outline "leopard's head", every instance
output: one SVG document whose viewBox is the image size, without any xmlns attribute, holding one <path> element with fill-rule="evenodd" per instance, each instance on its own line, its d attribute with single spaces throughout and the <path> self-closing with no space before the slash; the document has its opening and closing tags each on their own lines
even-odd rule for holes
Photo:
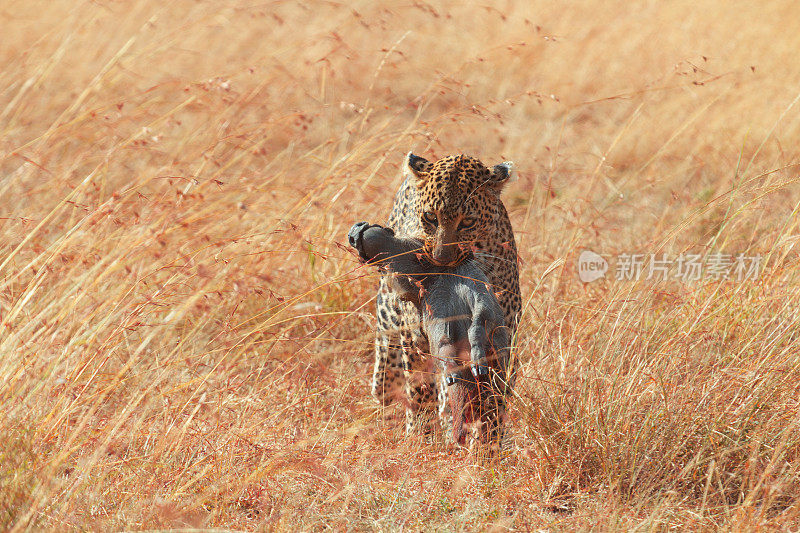
<svg viewBox="0 0 800 533">
<path fill-rule="evenodd" d="M 423 234 L 416 236 L 424 240 L 424 253 L 431 263 L 441 266 L 454 266 L 471 257 L 475 241 L 490 241 L 497 230 L 497 222 L 502 209 L 500 194 L 510 177 L 511 163 L 505 162 L 488 168 L 479 160 L 465 155 L 447 156 L 433 163 L 410 152 L 405 159 L 405 171 L 418 191 L 417 216 L 419 216 Z"/>
</svg>

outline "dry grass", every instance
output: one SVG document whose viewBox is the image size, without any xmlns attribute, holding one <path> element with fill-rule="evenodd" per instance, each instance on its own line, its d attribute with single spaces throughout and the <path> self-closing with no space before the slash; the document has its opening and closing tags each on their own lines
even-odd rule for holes
<svg viewBox="0 0 800 533">
<path fill-rule="evenodd" d="M 800 44 L 793 1 L 732 5 L 727 2 L 502 2 L 501 6 L 406 2 L 298 3 L 10 1 L 1 5 L 0 88 L 0 529 L 109 530 L 188 526 L 245 529 L 490 529 L 617 530 L 798 528 L 800 361 L 798 357 L 798 203 Z M 459 451 L 404 435 L 399 412 L 378 412 L 368 393 L 375 272 L 361 267 L 341 244 L 351 222 L 386 218 L 403 154 L 410 149 L 432 158 L 463 151 L 491 163 L 513 158 L 521 176 L 505 193 L 521 250 L 524 314 L 517 344 L 523 371 L 510 421 L 514 437 L 503 460 L 478 464 Z M 577 279 L 574 260 L 585 247 L 612 257 L 619 253 L 742 252 L 763 255 L 767 266 L 757 282 L 597 282 L 584 287 Z"/>
</svg>

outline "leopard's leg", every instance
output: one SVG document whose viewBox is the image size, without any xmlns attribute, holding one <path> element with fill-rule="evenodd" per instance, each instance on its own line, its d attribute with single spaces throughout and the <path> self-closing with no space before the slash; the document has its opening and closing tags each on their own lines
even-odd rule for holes
<svg viewBox="0 0 800 533">
<path fill-rule="evenodd" d="M 407 307 L 403 309 L 404 326 L 401 332 L 403 367 L 405 375 L 407 402 L 406 415 L 406 433 L 420 432 L 427 435 L 436 432 L 435 421 L 437 409 L 437 398 L 436 375 L 432 357 L 430 356 L 427 338 L 420 328 L 419 314 L 415 307 L 411 304 L 404 302 Z"/>
<path fill-rule="evenodd" d="M 479 440 L 485 453 L 489 455 L 494 455 L 501 449 L 505 433 L 504 422 L 506 407 L 506 397 L 502 394 L 490 389 L 486 397 L 482 399 L 481 406 L 482 410 L 481 417 L 481 422 L 479 432 Z"/>
<path fill-rule="evenodd" d="M 439 419 L 443 435 L 446 442 L 452 442 L 452 437 L 453 420 L 452 413 L 448 400 L 448 387 L 445 381 L 445 377 L 444 372 L 441 372 L 440 379 L 436 380 L 438 388 L 438 407 Z"/>
<path fill-rule="evenodd" d="M 506 434 L 505 419 L 507 403 L 513 392 L 513 373 L 509 375 L 508 370 L 514 361 L 505 361 L 504 370 L 498 372 L 493 369 L 487 379 L 481 380 L 481 422 L 478 436 L 483 452 L 489 455 L 496 455 L 502 448 Z"/>
<path fill-rule="evenodd" d="M 399 334 L 395 332 L 388 332 L 377 329 L 375 343 L 375 360 L 372 379 L 371 390 L 373 398 L 382 405 L 387 406 L 402 397 L 404 390 L 403 384 L 404 378 L 402 367 L 402 351 L 399 340 Z"/>
<path fill-rule="evenodd" d="M 477 437 L 483 452 L 490 456 L 495 455 L 501 450 L 506 436 L 505 419 L 507 403 L 513 394 L 513 389 L 516 379 L 516 369 L 517 365 L 515 349 L 506 352 L 506 357 L 502 362 L 502 370 L 498 372 L 492 370 L 489 379 L 481 382 L 482 391 L 481 396 L 481 421 Z M 513 347 L 513 341 L 516 330 L 516 319 L 510 328 L 511 333 L 510 337 Z"/>
<path fill-rule="evenodd" d="M 389 289 L 386 279 L 382 278 L 380 282 L 376 303 L 377 324 L 375 343 L 375 359 L 371 389 L 372 395 L 381 405 L 388 405 L 402 397 L 404 391 L 403 382 L 405 378 L 402 365 L 402 349 L 400 341 L 401 312 L 399 299 L 394 292 Z"/>
</svg>

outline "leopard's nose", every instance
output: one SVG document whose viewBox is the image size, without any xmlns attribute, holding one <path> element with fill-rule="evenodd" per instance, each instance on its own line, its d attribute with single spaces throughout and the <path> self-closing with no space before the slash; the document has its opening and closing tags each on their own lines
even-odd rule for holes
<svg viewBox="0 0 800 533">
<path fill-rule="evenodd" d="M 456 262 L 458 258 L 458 246 L 455 244 L 448 244 L 435 247 L 432 256 L 435 262 L 441 265 L 450 265 Z"/>
</svg>

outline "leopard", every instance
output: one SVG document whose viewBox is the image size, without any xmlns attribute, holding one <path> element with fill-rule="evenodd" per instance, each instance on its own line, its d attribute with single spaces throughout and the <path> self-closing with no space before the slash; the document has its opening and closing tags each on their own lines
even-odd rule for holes
<svg viewBox="0 0 800 533">
<path fill-rule="evenodd" d="M 402 182 L 395 195 L 387 225 L 398 237 L 417 239 L 422 242 L 421 259 L 437 267 L 455 267 L 468 260 L 473 261 L 486 276 L 501 307 L 509 339 L 515 339 L 522 303 L 520 289 L 518 255 L 514 231 L 507 210 L 500 197 L 512 174 L 512 162 L 502 162 L 489 168 L 477 158 L 463 154 L 446 156 L 432 162 L 409 151 L 402 165 Z M 448 390 L 443 376 L 437 374 L 419 307 L 404 298 L 392 283 L 391 272 L 381 274 L 376 299 L 375 358 L 370 392 L 379 405 L 388 406 L 397 402 L 405 407 L 406 432 L 433 435 L 440 429 L 446 434 L 452 430 L 452 417 L 447 399 Z M 497 419 L 488 423 L 493 429 L 489 438 L 499 445 L 503 439 L 506 398 L 511 395 L 516 379 L 516 354 L 512 351 L 505 383 L 500 395 L 503 400 L 494 412 Z"/>
</svg>

